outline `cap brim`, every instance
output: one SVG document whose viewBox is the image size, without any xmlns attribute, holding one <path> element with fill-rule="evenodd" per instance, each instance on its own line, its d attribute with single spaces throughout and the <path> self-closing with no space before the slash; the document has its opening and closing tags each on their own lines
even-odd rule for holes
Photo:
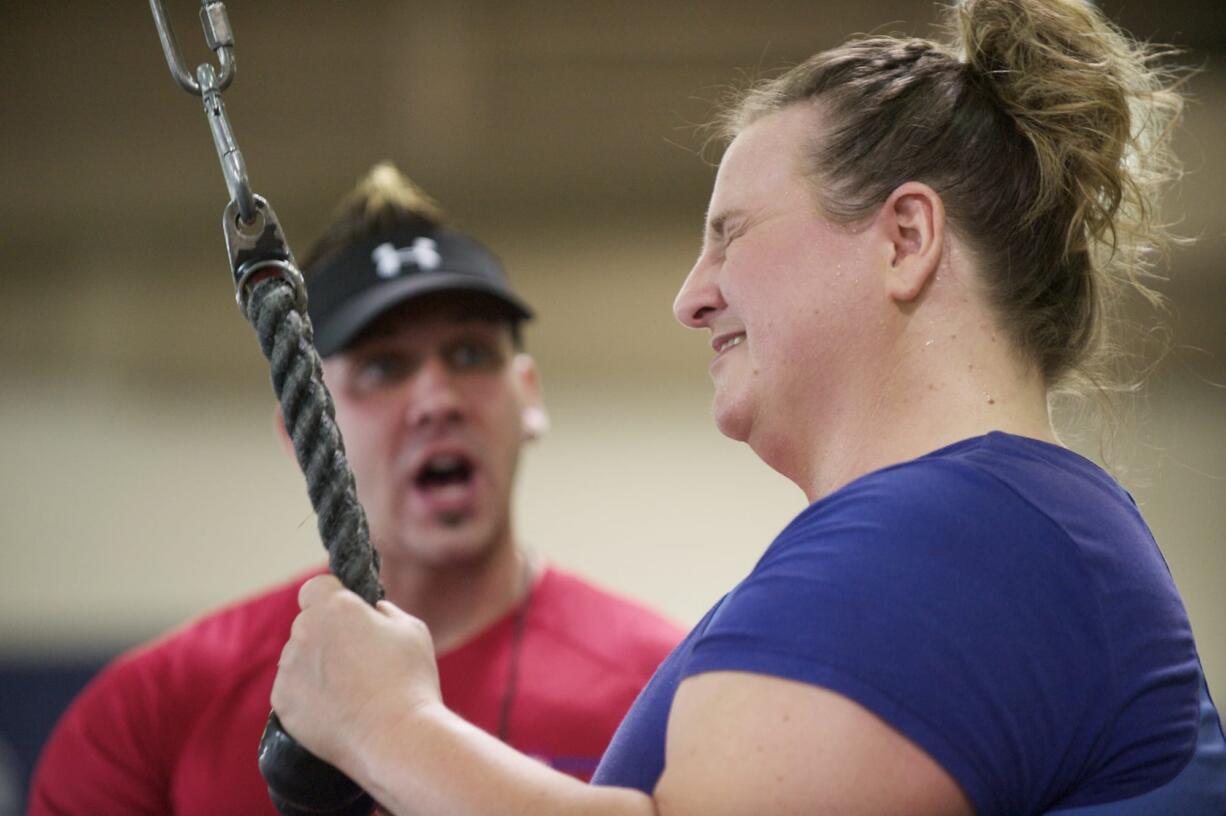
<svg viewBox="0 0 1226 816">
<path fill-rule="evenodd" d="M 408 277 L 379 285 L 354 298 L 331 314 L 317 319 L 314 325 L 315 346 L 320 355 L 326 357 L 343 349 L 377 318 L 394 307 L 424 295 L 451 291 L 480 293 L 489 295 L 507 306 L 509 316 L 513 321 L 531 319 L 533 314 L 526 304 L 507 288 L 467 274 L 442 272 L 424 276 Z"/>
</svg>

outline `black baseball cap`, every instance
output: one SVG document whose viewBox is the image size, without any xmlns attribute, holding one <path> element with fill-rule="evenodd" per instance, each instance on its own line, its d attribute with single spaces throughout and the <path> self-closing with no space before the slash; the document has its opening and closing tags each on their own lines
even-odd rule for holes
<svg viewBox="0 0 1226 816">
<path fill-rule="evenodd" d="M 415 228 L 404 227 L 347 244 L 328 254 L 305 270 L 308 293 L 308 312 L 314 327 L 315 346 L 324 358 L 341 350 L 379 317 L 395 306 L 424 295 L 448 291 L 473 292 L 490 296 L 500 306 L 505 306 L 508 319 L 515 323 L 532 318 L 533 313 L 511 287 L 499 260 L 478 241 L 456 230 L 441 227 Z"/>
</svg>

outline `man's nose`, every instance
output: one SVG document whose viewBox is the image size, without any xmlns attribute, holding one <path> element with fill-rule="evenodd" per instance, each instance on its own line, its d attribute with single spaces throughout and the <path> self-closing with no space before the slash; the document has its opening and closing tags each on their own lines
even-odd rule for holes
<svg viewBox="0 0 1226 816">
<path fill-rule="evenodd" d="M 673 312 L 678 321 L 689 328 L 702 328 L 706 326 L 710 316 L 726 306 L 717 282 L 716 264 L 704 253 L 697 261 L 684 282 L 674 301 Z"/>
<path fill-rule="evenodd" d="M 430 356 L 415 373 L 409 387 L 406 408 L 406 421 L 413 427 L 427 427 L 433 425 L 444 425 L 459 421 L 463 416 L 463 403 L 452 373 L 443 360 L 436 356 Z"/>
</svg>

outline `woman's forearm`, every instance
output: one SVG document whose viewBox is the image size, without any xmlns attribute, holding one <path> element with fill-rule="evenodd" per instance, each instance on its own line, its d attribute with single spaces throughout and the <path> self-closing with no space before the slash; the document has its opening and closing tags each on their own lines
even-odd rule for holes
<svg viewBox="0 0 1226 816">
<path fill-rule="evenodd" d="M 418 709 L 394 727 L 381 728 L 346 756 L 342 768 L 371 793 L 387 813 L 403 816 L 656 816 L 654 800 L 637 790 L 588 785 L 535 761 L 458 717 L 442 705 Z"/>
</svg>

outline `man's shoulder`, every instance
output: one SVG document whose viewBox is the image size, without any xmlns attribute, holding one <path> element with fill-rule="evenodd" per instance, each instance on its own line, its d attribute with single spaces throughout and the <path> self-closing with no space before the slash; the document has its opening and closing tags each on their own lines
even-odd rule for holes
<svg viewBox="0 0 1226 816">
<path fill-rule="evenodd" d="M 215 671 L 230 672 L 236 660 L 248 665 L 256 665 L 279 652 L 288 636 L 289 629 L 298 610 L 297 592 L 302 583 L 322 570 L 314 569 L 193 618 L 164 634 L 127 652 L 116 661 L 116 668 L 132 671 L 146 670 L 156 672 L 180 670 L 194 674 L 209 674 Z"/>
<path fill-rule="evenodd" d="M 677 624 L 641 603 L 570 573 L 552 566 L 541 576 L 533 602 L 535 623 L 561 646 L 592 660 L 608 664 L 614 670 L 649 676 L 681 639 L 684 632 Z"/>
<path fill-rule="evenodd" d="M 181 764 L 210 763 L 222 757 L 195 753 L 213 746 L 229 746 L 235 734 L 253 745 L 267 711 L 268 692 L 279 654 L 297 610 L 296 590 L 310 575 L 303 574 L 189 621 L 159 637 L 122 654 L 90 682 L 62 716 L 46 746 L 35 777 L 32 813 L 60 812 L 48 803 L 54 798 L 75 803 L 67 809 L 74 813 L 167 812 L 170 778 Z"/>
</svg>

